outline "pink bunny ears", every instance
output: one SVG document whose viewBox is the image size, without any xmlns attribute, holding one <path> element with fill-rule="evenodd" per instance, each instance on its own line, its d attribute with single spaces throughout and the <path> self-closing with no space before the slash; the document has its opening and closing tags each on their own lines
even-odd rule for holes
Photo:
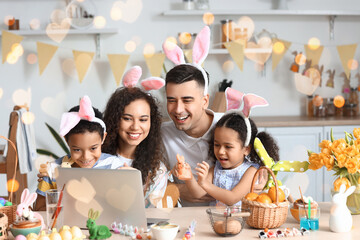
<svg viewBox="0 0 360 240">
<path fill-rule="evenodd" d="M 135 87 L 139 80 L 142 74 L 142 70 L 140 66 L 135 66 L 131 68 L 124 74 L 123 79 L 123 85 L 128 88 L 130 88 Z M 151 77 L 141 81 L 141 83 L 140 83 L 144 90 L 148 91 L 151 90 L 157 90 L 161 88 L 165 85 L 165 80 L 161 78 L 157 77 Z"/>
<path fill-rule="evenodd" d="M 228 111 L 231 110 L 237 110 L 237 111 L 244 119 L 245 123 L 247 127 L 247 137 L 244 145 L 247 146 L 249 145 L 251 137 L 251 127 L 249 119 L 248 120 L 250 113 L 251 109 L 257 107 L 264 107 L 269 105 L 267 101 L 263 98 L 257 95 L 253 94 L 245 94 L 234 89 L 228 87 L 225 91 L 226 99 L 226 103 L 227 111 L 231 112 L 235 112 L 233 111 Z M 243 107 L 241 111 L 240 108 L 242 105 L 243 105 Z"/>
<path fill-rule="evenodd" d="M 174 43 L 166 41 L 163 45 L 163 49 L 168 59 L 172 61 L 176 65 L 184 64 L 188 64 L 194 66 L 199 69 L 202 73 L 205 81 L 204 95 L 208 94 L 208 86 L 209 82 L 208 77 L 205 71 L 201 66 L 207 56 L 209 51 L 210 41 L 210 28 L 206 25 L 199 33 L 196 38 L 194 42 L 192 53 L 192 57 L 193 63 L 186 63 L 185 61 L 184 54 L 181 48 Z"/>
<path fill-rule="evenodd" d="M 80 101 L 80 105 L 79 112 L 71 112 L 63 113 L 61 120 L 60 127 L 60 136 L 64 136 L 72 129 L 82 120 L 86 120 L 91 122 L 95 122 L 100 124 L 104 130 L 105 133 L 106 131 L 106 127 L 104 122 L 100 119 L 96 117 L 95 116 L 94 110 L 93 110 L 90 98 L 88 96 L 84 96 Z"/>
</svg>

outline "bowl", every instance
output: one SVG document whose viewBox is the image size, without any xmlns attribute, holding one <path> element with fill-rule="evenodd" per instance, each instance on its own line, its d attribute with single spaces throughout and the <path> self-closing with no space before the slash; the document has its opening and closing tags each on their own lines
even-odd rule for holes
<svg viewBox="0 0 360 240">
<path fill-rule="evenodd" d="M 158 224 L 151 225 L 151 230 L 154 237 L 158 240 L 171 240 L 175 239 L 179 229 L 179 225 L 170 223 L 166 225 L 156 225 Z"/>
<path fill-rule="evenodd" d="M 13 236 L 16 237 L 18 235 L 22 235 L 26 236 L 31 233 L 39 234 L 39 233 L 41 229 L 41 225 L 36 227 L 28 228 L 14 228 L 13 225 L 10 225 L 10 230 Z"/>
<path fill-rule="evenodd" d="M 291 215 L 295 218 L 294 219 L 298 221 L 299 222 L 300 222 L 299 215 L 299 210 L 300 209 L 291 207 L 290 210 Z"/>
<path fill-rule="evenodd" d="M 213 231 L 218 235 L 225 237 L 234 236 L 240 233 L 244 227 L 247 217 L 250 216 L 250 211 L 247 209 L 242 209 L 238 207 L 227 207 L 224 206 L 220 207 L 212 207 L 207 209 L 206 211 L 208 215 Z"/>
</svg>

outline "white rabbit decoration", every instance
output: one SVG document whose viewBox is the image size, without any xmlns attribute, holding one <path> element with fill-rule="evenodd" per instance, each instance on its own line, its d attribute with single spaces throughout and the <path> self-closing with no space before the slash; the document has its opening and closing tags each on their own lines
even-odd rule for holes
<svg viewBox="0 0 360 240">
<path fill-rule="evenodd" d="M 346 191 L 346 187 L 345 184 L 342 184 L 338 193 L 335 194 L 332 198 L 332 203 L 331 207 L 330 212 L 329 226 L 331 231 L 336 232 L 348 232 L 351 230 L 353 221 L 352 218 L 351 214 L 349 210 L 346 205 L 347 197 L 355 191 L 355 186 L 351 186 Z"/>
<path fill-rule="evenodd" d="M 35 218 L 40 220 L 41 221 L 42 229 L 45 229 L 45 226 L 44 221 L 42 217 L 39 213 L 35 212 L 33 212 L 30 208 L 30 206 L 34 203 L 37 198 L 37 193 L 31 193 L 31 195 L 29 191 L 26 187 L 22 192 L 21 197 L 21 202 L 17 207 L 17 208 L 16 212 L 17 216 L 30 220 L 34 219 Z"/>
</svg>

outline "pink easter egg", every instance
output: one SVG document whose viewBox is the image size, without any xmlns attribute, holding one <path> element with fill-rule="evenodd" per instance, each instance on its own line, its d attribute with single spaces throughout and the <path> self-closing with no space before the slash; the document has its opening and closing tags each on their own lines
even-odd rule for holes
<svg viewBox="0 0 360 240">
<path fill-rule="evenodd" d="M 23 235 L 17 235 L 15 238 L 15 240 L 26 240 L 27 238 Z"/>
</svg>

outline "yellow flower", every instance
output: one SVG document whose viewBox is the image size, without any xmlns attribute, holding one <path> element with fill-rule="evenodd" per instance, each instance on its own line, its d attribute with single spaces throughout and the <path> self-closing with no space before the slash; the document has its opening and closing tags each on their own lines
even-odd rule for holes
<svg viewBox="0 0 360 240">
<path fill-rule="evenodd" d="M 321 149 L 326 148 L 330 148 L 332 144 L 332 142 L 328 140 L 323 140 L 319 145 L 319 146 Z"/>
<path fill-rule="evenodd" d="M 323 163 L 326 167 L 328 171 L 332 170 L 332 169 L 334 165 L 334 157 L 331 155 L 320 153 L 320 158 L 321 158 Z"/>
<path fill-rule="evenodd" d="M 344 167 L 347 160 L 347 158 L 345 154 L 335 154 L 335 156 L 337 160 L 338 167 L 340 168 Z"/>
<path fill-rule="evenodd" d="M 311 153 L 311 155 L 309 157 L 309 169 L 316 170 L 322 167 L 323 165 L 323 164 L 319 156 L 319 154 L 315 153 Z"/>
<path fill-rule="evenodd" d="M 354 145 L 349 146 L 351 145 L 348 146 L 346 147 L 344 151 L 344 152 L 350 156 L 351 157 L 353 157 L 358 154 L 358 152 Z"/>
<path fill-rule="evenodd" d="M 355 173 L 356 173 L 357 169 L 358 171 L 358 166 L 359 164 L 356 160 L 358 159 L 354 158 L 348 158 L 347 162 L 345 164 L 346 169 L 347 167 L 348 172 L 352 174 Z"/>
<path fill-rule="evenodd" d="M 342 154 L 347 145 L 346 141 L 343 139 L 337 139 L 339 140 L 335 140 L 332 144 L 331 148 L 333 152 Z"/>
<path fill-rule="evenodd" d="M 355 138 L 360 139 L 360 128 L 356 128 L 353 130 L 353 134 Z"/>
<path fill-rule="evenodd" d="M 351 185 L 350 182 L 347 178 L 343 177 L 342 178 L 340 177 L 336 179 L 333 184 L 334 186 L 334 191 L 339 191 L 341 185 L 344 184 L 345 184 L 347 190 Z"/>
</svg>

